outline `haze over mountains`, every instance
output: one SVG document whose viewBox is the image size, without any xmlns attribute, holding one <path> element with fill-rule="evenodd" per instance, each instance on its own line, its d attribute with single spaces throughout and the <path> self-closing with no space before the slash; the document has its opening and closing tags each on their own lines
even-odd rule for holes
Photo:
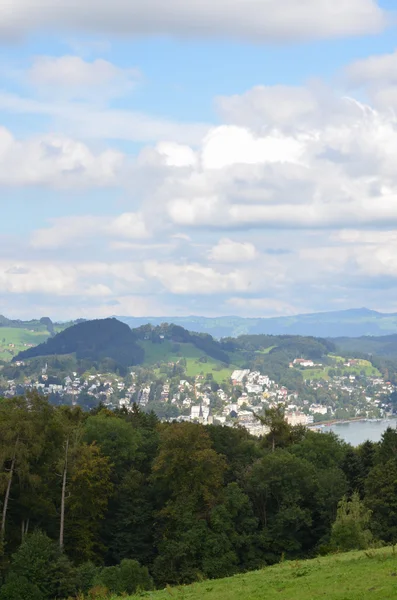
<svg viewBox="0 0 397 600">
<path fill-rule="evenodd" d="M 231 337 L 236 337 L 243 334 L 299 335 L 319 337 L 351 337 L 388 335 L 397 333 L 397 313 L 382 313 L 365 308 L 281 317 L 265 318 L 245 318 L 236 316 L 214 317 L 202 317 L 196 316 L 178 317 L 174 316 L 164 317 L 116 317 L 133 328 L 149 323 L 156 325 L 166 322 L 173 323 L 192 331 L 211 334 L 214 338 Z"/>
<path fill-rule="evenodd" d="M 201 333 L 208 333 L 218 339 L 226 337 L 235 337 L 246 334 L 297 335 L 331 338 L 373 336 L 383 336 L 397 334 L 397 313 L 383 313 L 365 308 L 297 315 L 281 317 L 263 318 L 258 317 L 250 318 L 235 316 L 207 317 L 199 316 L 146 316 L 142 317 L 126 316 L 115 316 L 118 320 L 128 325 L 133 329 L 149 323 L 155 326 L 164 323 L 172 323 L 190 331 Z M 84 321 L 81 319 L 67 323 L 54 323 L 55 331 L 51 320 L 47 317 L 31 321 L 12 320 L 0 315 L 0 327 L 24 327 L 37 330 L 46 330 L 52 335 L 69 326 Z"/>
</svg>

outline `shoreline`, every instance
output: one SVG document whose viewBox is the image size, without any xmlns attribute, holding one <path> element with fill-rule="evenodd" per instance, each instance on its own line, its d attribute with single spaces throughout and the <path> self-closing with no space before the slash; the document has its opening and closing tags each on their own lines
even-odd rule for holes
<svg viewBox="0 0 397 600">
<path fill-rule="evenodd" d="M 354 417 L 356 418 L 344 419 L 336 419 L 328 421 L 322 421 L 315 424 L 311 424 L 307 426 L 309 429 L 322 427 L 335 425 L 340 424 L 347 424 L 353 422 L 367 422 L 372 420 L 364 417 Z M 390 421 L 396 420 L 397 417 L 385 417 L 383 418 L 377 419 L 373 422 Z"/>
</svg>

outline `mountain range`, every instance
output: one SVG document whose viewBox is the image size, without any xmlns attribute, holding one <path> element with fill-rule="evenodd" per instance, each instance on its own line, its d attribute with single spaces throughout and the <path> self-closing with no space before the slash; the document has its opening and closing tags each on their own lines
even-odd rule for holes
<svg viewBox="0 0 397 600">
<path fill-rule="evenodd" d="M 137 328 L 149 323 L 155 327 L 164 323 L 177 325 L 187 330 L 198 333 L 207 333 L 216 339 L 246 335 L 264 334 L 273 335 L 299 335 L 326 338 L 356 338 L 364 336 L 384 336 L 397 334 L 397 313 L 383 313 L 365 308 L 337 311 L 313 313 L 282 317 L 256 318 L 233 316 L 210 317 L 194 316 L 163 316 L 159 317 L 147 316 L 142 317 L 124 316 L 115 317 L 133 329 Z M 53 322 L 47 317 L 31 321 L 12 320 L 0 315 L 0 328 L 26 329 L 32 331 L 47 331 L 51 336 L 70 326 L 85 321 L 80 319 L 66 323 Z"/>
<path fill-rule="evenodd" d="M 184 317 L 173 316 L 155 317 L 116 317 L 133 328 L 149 323 L 153 325 L 159 325 L 163 323 L 173 323 L 191 331 L 202 333 L 208 333 L 215 338 L 234 337 L 246 334 L 297 335 L 320 337 L 325 338 L 375 336 L 397 334 L 397 313 L 383 313 L 364 308 L 325 312 L 282 317 L 262 318 L 247 318 L 235 316 L 213 317 L 188 316 Z"/>
</svg>

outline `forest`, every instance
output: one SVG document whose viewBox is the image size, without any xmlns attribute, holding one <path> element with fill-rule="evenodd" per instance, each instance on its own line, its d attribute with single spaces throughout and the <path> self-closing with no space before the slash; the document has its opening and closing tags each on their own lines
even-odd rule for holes
<svg viewBox="0 0 397 600">
<path fill-rule="evenodd" d="M 42 397 L 34 394 L 0 401 L 0 567 L 1 577 L 0 600 L 52 600 L 56 598 L 106 598 L 108 594 L 121 594 L 228 576 L 274 564 L 286 559 L 308 558 L 343 550 L 396 543 L 397 539 L 397 430 L 387 429 L 380 443 L 367 442 L 355 449 L 330 433 L 318 433 L 286 424 L 282 407 L 268 409 L 262 418 L 269 428 L 268 435 L 256 439 L 240 427 L 207 426 L 191 423 L 160 423 L 154 413 L 144 414 L 138 409 L 113 411 L 100 407 L 85 413 L 78 407 L 52 406 Z"/>
</svg>

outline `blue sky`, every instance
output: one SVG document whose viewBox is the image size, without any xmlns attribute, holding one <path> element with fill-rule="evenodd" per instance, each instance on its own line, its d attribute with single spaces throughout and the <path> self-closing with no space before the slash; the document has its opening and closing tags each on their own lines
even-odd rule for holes
<svg viewBox="0 0 397 600">
<path fill-rule="evenodd" d="M 129 0 L 39 3 L 35 0 L 14 0 L 0 7 L 0 313 L 23 318 L 45 315 L 58 319 L 115 315 L 237 314 L 245 316 L 269 316 L 364 306 L 396 312 L 397 262 L 397 178 L 394 159 L 397 142 L 397 82 L 396 15 L 393 1 L 364 0 L 250 0 L 189 1 Z"/>
</svg>

